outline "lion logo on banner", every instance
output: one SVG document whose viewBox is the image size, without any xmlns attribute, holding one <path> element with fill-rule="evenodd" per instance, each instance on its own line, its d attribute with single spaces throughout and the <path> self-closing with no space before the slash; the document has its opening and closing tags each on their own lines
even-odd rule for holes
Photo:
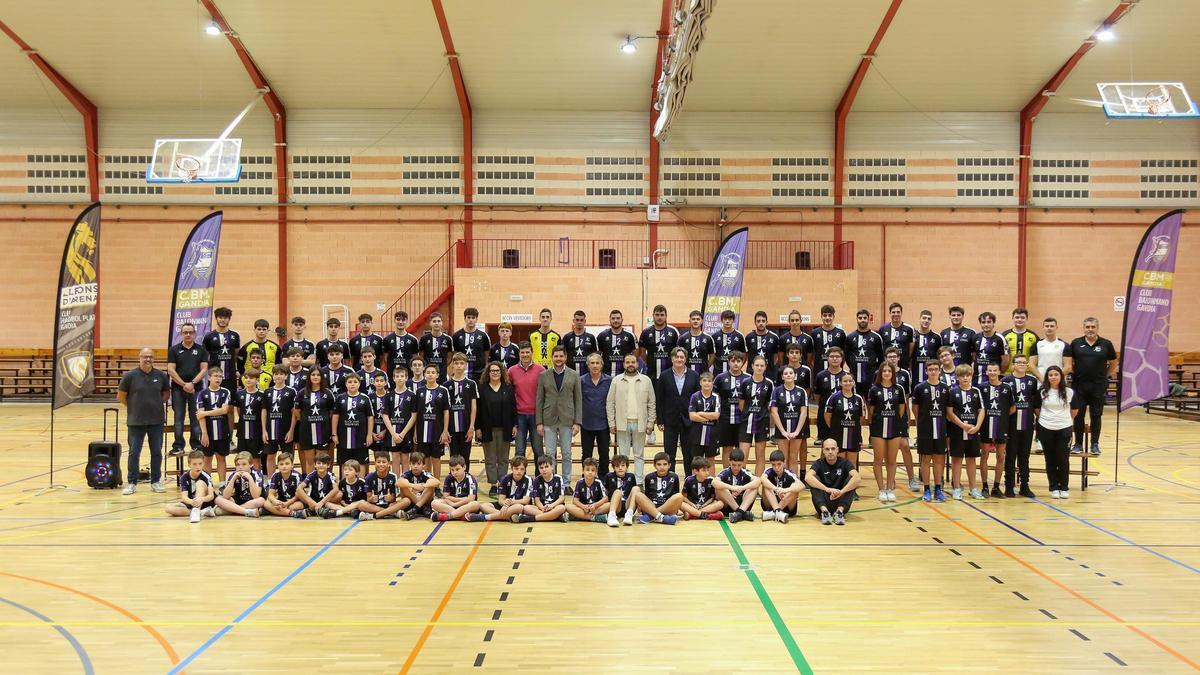
<svg viewBox="0 0 1200 675">
<path fill-rule="evenodd" d="M 90 284 L 96 280 L 96 270 L 90 259 L 95 254 L 96 246 L 96 241 L 93 231 L 86 222 L 81 222 L 74 232 L 68 247 L 66 259 L 66 269 L 76 285 Z"/>
<path fill-rule="evenodd" d="M 1168 235 L 1157 235 L 1152 238 L 1152 248 L 1146 259 L 1146 262 L 1155 263 L 1162 263 L 1167 259 L 1170 253 L 1171 237 Z"/>
<path fill-rule="evenodd" d="M 62 371 L 68 380 L 77 387 L 81 387 L 89 375 L 91 368 L 91 354 L 83 351 L 69 353 L 63 356 L 60 360 Z"/>
</svg>

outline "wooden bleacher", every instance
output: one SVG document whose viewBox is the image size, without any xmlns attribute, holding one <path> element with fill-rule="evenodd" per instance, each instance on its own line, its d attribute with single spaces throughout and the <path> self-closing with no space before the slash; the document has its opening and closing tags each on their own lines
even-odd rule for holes
<svg viewBox="0 0 1200 675">
<path fill-rule="evenodd" d="M 0 400 L 44 400 L 49 398 L 53 373 L 53 351 L 49 349 L 28 349 L 0 348 Z M 106 401 L 115 400 L 117 388 L 124 373 L 138 365 L 138 349 L 98 349 L 95 353 L 95 391 L 87 400 Z M 166 350 L 156 350 L 156 366 L 165 371 Z"/>
<path fill-rule="evenodd" d="M 1153 414 L 1161 414 L 1189 419 L 1200 420 L 1200 352 L 1184 352 L 1170 355 L 1168 373 L 1170 382 L 1183 388 L 1183 393 L 1162 398 L 1143 405 L 1146 411 Z"/>
</svg>

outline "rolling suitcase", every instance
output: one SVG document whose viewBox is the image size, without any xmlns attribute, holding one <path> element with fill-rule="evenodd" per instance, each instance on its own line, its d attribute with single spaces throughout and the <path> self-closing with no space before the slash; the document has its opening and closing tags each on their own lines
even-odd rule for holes
<svg viewBox="0 0 1200 675">
<path fill-rule="evenodd" d="M 119 430 L 119 408 L 107 407 L 103 412 L 102 439 L 90 442 L 88 446 L 88 460 L 86 474 L 89 487 L 97 489 L 105 489 L 118 487 L 122 484 L 121 461 L 122 445 L 117 441 Z M 113 415 L 113 440 L 107 439 L 108 419 L 110 411 Z"/>
</svg>

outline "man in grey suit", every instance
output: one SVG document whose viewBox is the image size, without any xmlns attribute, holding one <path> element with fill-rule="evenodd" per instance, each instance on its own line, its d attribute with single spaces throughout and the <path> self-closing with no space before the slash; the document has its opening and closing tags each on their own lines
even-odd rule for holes
<svg viewBox="0 0 1200 675">
<path fill-rule="evenodd" d="M 566 367 L 566 349 L 559 344 L 552 351 L 552 368 L 541 373 L 538 377 L 536 399 L 536 421 L 538 434 L 543 437 L 546 455 L 554 459 L 556 444 L 562 457 L 560 474 L 563 478 L 566 494 L 570 495 L 572 490 L 571 477 L 571 438 L 579 433 L 582 420 L 582 389 L 577 371 Z"/>
</svg>

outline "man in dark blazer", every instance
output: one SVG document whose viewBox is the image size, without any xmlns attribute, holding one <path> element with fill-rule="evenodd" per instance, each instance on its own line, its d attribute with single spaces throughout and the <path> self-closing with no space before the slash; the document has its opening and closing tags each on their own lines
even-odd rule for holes
<svg viewBox="0 0 1200 675">
<path fill-rule="evenodd" d="M 555 457 L 555 447 L 557 444 L 561 457 L 561 472 L 566 494 L 571 495 L 571 439 L 580 432 L 582 417 L 582 391 L 578 371 L 566 367 L 566 354 L 564 346 L 556 345 L 552 352 L 552 367 L 544 371 L 538 376 L 536 395 L 536 418 L 537 430 L 544 440 L 545 454 L 553 461 Z"/>
<path fill-rule="evenodd" d="M 687 367 L 687 351 L 677 347 L 671 351 L 671 368 L 660 374 L 655 387 L 656 397 L 657 425 L 663 432 L 664 451 L 669 455 L 671 462 L 671 470 L 674 471 L 677 448 L 683 447 L 683 473 L 688 474 L 691 469 L 692 453 L 686 442 L 686 433 L 689 405 L 692 394 L 699 391 L 699 376 L 694 370 Z"/>
</svg>

